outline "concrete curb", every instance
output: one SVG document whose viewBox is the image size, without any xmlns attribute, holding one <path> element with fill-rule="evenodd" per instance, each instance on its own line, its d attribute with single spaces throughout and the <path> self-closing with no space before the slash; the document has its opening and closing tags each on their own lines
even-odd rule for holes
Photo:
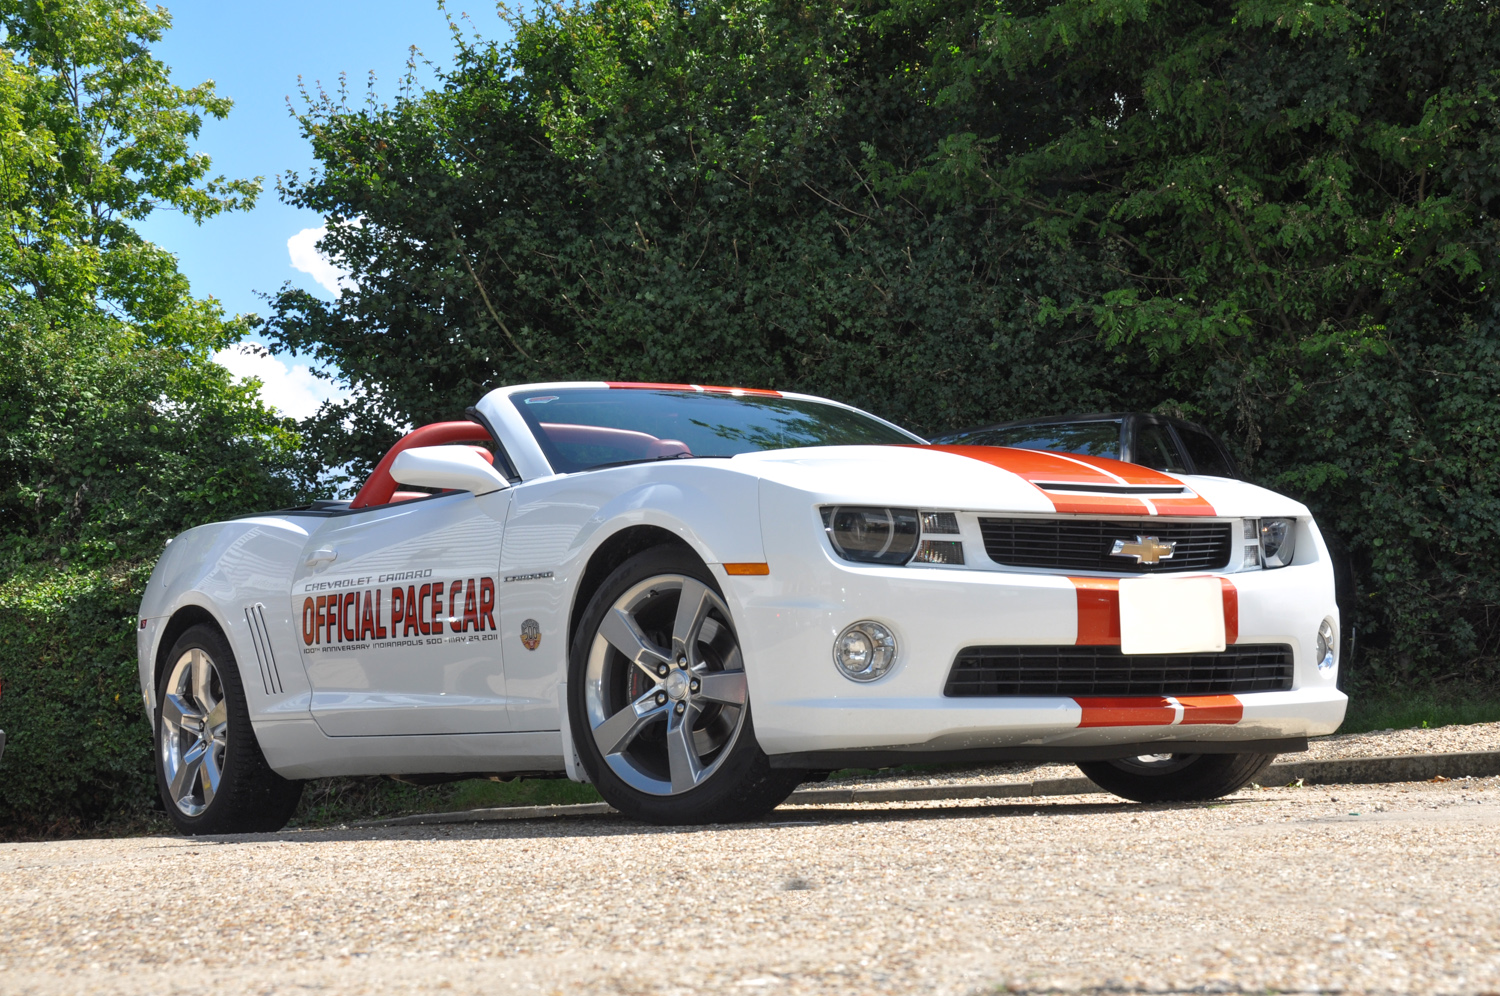
<svg viewBox="0 0 1500 996">
<path fill-rule="evenodd" d="M 1436 778 L 1488 777 L 1500 774 L 1500 751 L 1469 752 L 1281 762 L 1272 765 L 1258 780 L 1266 786 L 1284 786 L 1301 780 L 1302 785 L 1363 784 L 1427 781 Z M 858 803 L 882 803 L 974 799 L 997 799 L 1087 794 L 1104 791 L 1087 778 L 1075 777 L 1018 782 L 942 784 L 897 788 L 863 785 L 840 788 L 808 788 L 796 790 L 784 805 L 805 806 Z M 572 817 L 606 815 L 617 812 L 603 802 L 587 804 L 497 808 L 415 815 L 359 822 L 352 826 L 366 828 L 469 823 L 568 816 Z"/>
</svg>

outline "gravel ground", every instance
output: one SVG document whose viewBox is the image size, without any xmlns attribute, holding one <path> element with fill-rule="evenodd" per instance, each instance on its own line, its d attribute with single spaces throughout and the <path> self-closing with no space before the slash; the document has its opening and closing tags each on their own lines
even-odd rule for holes
<svg viewBox="0 0 1500 996">
<path fill-rule="evenodd" d="M 1326 760 L 1361 757 L 1500 750 L 1500 722 L 1422 729 L 1388 730 L 1357 734 L 1337 735 L 1311 740 L 1308 752 L 1282 756 L 1284 760 Z M 888 788 L 993 781 L 997 783 L 1075 777 L 1081 773 L 1072 765 L 1001 764 L 997 765 L 955 768 L 917 774 L 892 769 L 853 779 L 841 779 L 837 785 L 876 784 Z"/>
<path fill-rule="evenodd" d="M 609 817 L 372 830 L 310 831 L 212 839 L 147 838 L 0 844 L 0 993 L 376 993 L 827 994 L 1043 992 L 1194 992 L 1500 993 L 1500 778 L 1383 786 L 1251 790 L 1211 805 L 1141 806 L 1099 795 L 1026 802 L 783 808 L 763 824 L 689 829 L 651 828 Z"/>
<path fill-rule="evenodd" d="M 1310 751 L 1302 756 L 1308 759 L 1336 759 L 1357 757 L 1500 750 L 1500 722 L 1421 729 L 1387 730 L 1356 734 L 1337 735 L 1310 741 Z"/>
</svg>

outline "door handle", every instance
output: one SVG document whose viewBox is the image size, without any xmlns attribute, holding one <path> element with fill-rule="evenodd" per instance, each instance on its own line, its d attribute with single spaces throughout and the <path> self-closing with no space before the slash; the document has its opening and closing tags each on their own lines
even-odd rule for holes
<svg viewBox="0 0 1500 996">
<path fill-rule="evenodd" d="M 314 552 L 305 562 L 305 566 L 314 567 L 324 564 L 331 563 L 337 559 L 337 551 L 325 547 Z"/>
</svg>

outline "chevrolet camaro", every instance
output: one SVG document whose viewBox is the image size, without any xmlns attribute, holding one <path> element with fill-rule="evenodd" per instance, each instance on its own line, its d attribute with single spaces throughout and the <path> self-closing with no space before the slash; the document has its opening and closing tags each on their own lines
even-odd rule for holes
<svg viewBox="0 0 1500 996">
<path fill-rule="evenodd" d="M 1336 686 L 1339 623 L 1328 551 L 1305 505 L 1226 476 L 1161 472 L 1103 457 L 994 446 L 935 445 L 861 410 L 810 395 L 687 385 L 592 382 L 513 386 L 490 391 L 462 420 L 418 427 L 387 452 L 355 497 L 197 527 L 171 540 L 150 579 L 138 617 L 142 701 L 154 725 L 156 772 L 168 815 L 186 834 L 278 829 L 292 816 L 306 778 L 387 774 L 408 778 L 551 776 L 589 782 L 620 812 L 659 824 L 751 819 L 779 805 L 798 784 L 837 769 L 925 762 L 1074 762 L 1103 789 L 1137 801 L 1213 799 L 1245 785 L 1277 755 L 1337 729 L 1347 702 Z"/>
</svg>

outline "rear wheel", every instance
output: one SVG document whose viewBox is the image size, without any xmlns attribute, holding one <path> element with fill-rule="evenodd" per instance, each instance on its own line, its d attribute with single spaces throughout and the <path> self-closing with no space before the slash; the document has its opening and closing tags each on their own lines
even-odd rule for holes
<svg viewBox="0 0 1500 996">
<path fill-rule="evenodd" d="M 1275 754 L 1158 754 L 1095 762 L 1081 762 L 1078 766 L 1087 777 L 1106 791 L 1134 801 L 1145 803 L 1210 800 L 1232 793 L 1247 784 L 1276 758 Z"/>
<path fill-rule="evenodd" d="M 773 769 L 755 739 L 743 658 L 728 609 L 709 571 L 687 550 L 659 548 L 639 553 L 614 571 L 591 600 L 571 647 L 568 706 L 578 754 L 596 788 L 608 803 L 627 815 L 660 825 L 742 821 L 762 815 L 781 803 L 806 776 L 803 771 Z"/>
<path fill-rule="evenodd" d="M 180 832 L 190 835 L 274 831 L 284 826 L 294 812 L 302 792 L 302 783 L 282 778 L 267 766 L 250 723 L 247 703 L 233 654 L 221 633 L 210 625 L 197 625 L 186 631 L 173 647 L 159 685 L 155 721 L 157 782 L 168 816 Z"/>
</svg>

